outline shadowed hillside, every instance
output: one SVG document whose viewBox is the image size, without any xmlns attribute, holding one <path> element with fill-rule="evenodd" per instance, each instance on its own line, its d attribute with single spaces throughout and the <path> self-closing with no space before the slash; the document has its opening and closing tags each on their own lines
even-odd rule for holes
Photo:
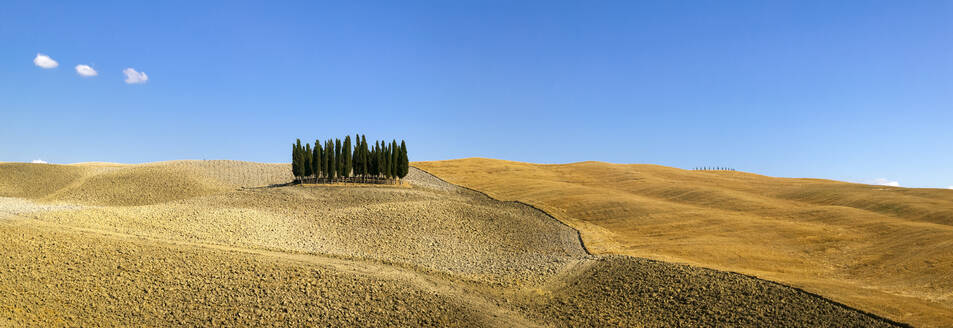
<svg viewBox="0 0 953 328">
<path fill-rule="evenodd" d="M 588 162 L 560 165 L 544 165 L 475 158 L 434 162 L 419 162 L 414 165 L 449 181 L 484 192 L 499 200 L 519 200 L 538 207 L 580 230 L 587 248 L 598 254 L 619 254 L 700 265 L 716 269 L 740 272 L 801 287 L 856 307 L 895 319 L 923 326 L 953 326 L 953 190 L 900 188 L 846 183 L 828 180 L 775 178 L 740 172 L 710 171 L 691 171 L 654 165 L 628 165 Z"/>
</svg>

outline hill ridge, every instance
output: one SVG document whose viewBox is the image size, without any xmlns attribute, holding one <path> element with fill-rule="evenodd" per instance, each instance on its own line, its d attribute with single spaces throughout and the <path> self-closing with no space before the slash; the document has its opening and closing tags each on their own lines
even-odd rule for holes
<svg viewBox="0 0 953 328">
<path fill-rule="evenodd" d="M 496 199 L 521 201 L 534 205 L 579 230 L 589 249 L 596 254 L 624 254 L 748 274 L 794 286 L 876 314 L 922 326 L 953 326 L 953 223 L 953 190 L 894 188 L 815 179 L 769 177 L 737 172 L 702 172 L 639 164 L 573 164 L 551 165 L 475 159 L 413 163 L 414 165 L 454 183 L 485 192 Z"/>
</svg>

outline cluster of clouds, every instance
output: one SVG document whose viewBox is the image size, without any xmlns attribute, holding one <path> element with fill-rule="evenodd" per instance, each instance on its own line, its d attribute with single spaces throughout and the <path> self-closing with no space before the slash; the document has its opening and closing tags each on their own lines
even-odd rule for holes
<svg viewBox="0 0 953 328">
<path fill-rule="evenodd" d="M 878 179 L 874 179 L 874 183 L 872 184 L 886 186 L 900 187 L 900 185 L 898 181 L 894 181 L 884 178 L 876 178 Z"/>
<path fill-rule="evenodd" d="M 148 77 L 145 72 L 139 72 L 132 68 L 125 68 L 122 72 L 125 76 L 125 83 L 130 84 L 140 84 L 148 82 Z M 53 69 L 59 66 L 58 62 L 47 55 L 40 53 L 38 53 L 33 61 L 36 66 L 45 69 Z M 88 65 L 81 64 L 74 67 L 77 74 L 83 77 L 94 77 L 100 75 L 95 69 Z"/>
<path fill-rule="evenodd" d="M 899 187 L 901 186 L 899 182 L 897 181 L 891 180 L 884 178 L 876 178 L 878 179 L 874 179 L 872 184 L 886 186 Z M 945 188 L 953 190 L 953 185 L 949 186 Z"/>
</svg>

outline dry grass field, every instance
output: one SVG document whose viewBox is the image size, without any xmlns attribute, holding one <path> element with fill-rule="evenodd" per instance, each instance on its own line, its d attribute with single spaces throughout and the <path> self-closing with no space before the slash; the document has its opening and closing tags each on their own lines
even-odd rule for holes
<svg viewBox="0 0 953 328">
<path fill-rule="evenodd" d="M 892 326 L 896 324 L 793 288 L 739 274 L 618 255 L 593 256 L 584 249 L 577 231 L 532 207 L 512 202 L 502 202 L 445 182 L 414 168 L 401 186 L 359 186 L 281 185 L 291 179 L 289 165 L 223 161 L 177 161 L 134 165 L 87 163 L 72 165 L 0 163 L 0 297 L 0 326 L 400 326 L 559 327 L 648 326 L 776 326 L 801 327 Z"/>
<path fill-rule="evenodd" d="M 798 287 L 886 317 L 924 327 L 953 327 L 953 190 L 898 188 L 813 179 L 775 178 L 740 172 L 690 171 L 654 165 L 626 165 L 591 162 L 557 165 L 544 165 L 485 159 L 465 159 L 433 162 L 419 162 L 414 165 L 453 183 L 481 191 L 499 200 L 518 200 L 540 208 L 579 230 L 588 249 L 596 254 L 621 254 L 743 273 Z"/>
</svg>

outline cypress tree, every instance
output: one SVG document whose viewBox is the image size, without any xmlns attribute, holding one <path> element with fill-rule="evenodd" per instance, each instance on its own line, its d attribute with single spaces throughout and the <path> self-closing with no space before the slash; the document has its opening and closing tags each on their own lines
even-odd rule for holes
<svg viewBox="0 0 953 328">
<path fill-rule="evenodd" d="M 396 177 L 395 171 L 396 159 L 394 152 L 394 148 L 393 143 L 389 143 L 388 146 L 388 150 L 387 154 L 388 158 L 388 165 L 389 175 L 392 179 Z"/>
<path fill-rule="evenodd" d="M 384 151 L 384 145 L 380 144 L 378 148 L 378 150 L 376 156 L 378 163 L 377 172 L 380 177 L 385 177 L 386 173 L 385 166 L 386 168 L 386 163 L 384 159 L 383 153 Z"/>
<path fill-rule="evenodd" d="M 351 149 L 352 167 L 351 165 L 352 172 L 352 176 L 360 176 L 360 156 L 359 152 L 360 144 L 360 138 L 358 134 L 355 134 L 355 138 L 352 139 L 352 143 L 353 149 Z"/>
<path fill-rule="evenodd" d="M 391 177 L 390 164 L 390 157 L 389 146 L 386 141 L 382 141 L 382 163 L 383 161 L 382 169 L 382 173 L 384 177 L 389 178 Z"/>
<path fill-rule="evenodd" d="M 315 140 L 315 146 L 313 150 L 312 161 L 312 171 L 315 177 L 316 178 L 320 178 L 321 174 L 322 162 L 321 155 L 322 157 L 321 150 L 321 146 L 319 140 Z"/>
<path fill-rule="evenodd" d="M 292 147 L 292 156 L 291 165 L 293 177 L 297 178 L 298 174 L 297 173 L 298 171 L 296 163 L 297 163 L 297 148 L 295 144 L 293 142 Z"/>
<path fill-rule="evenodd" d="M 332 163 L 333 159 L 333 146 L 328 139 L 326 140 L 324 149 L 325 157 L 325 167 L 326 177 L 330 178 L 333 177 L 333 167 Z"/>
<path fill-rule="evenodd" d="M 344 168 L 344 159 L 342 155 L 342 145 L 341 140 L 336 138 L 335 141 L 335 151 L 336 167 L 337 171 L 336 174 L 339 178 L 344 176 L 343 172 Z"/>
<path fill-rule="evenodd" d="M 360 163 L 361 159 L 360 150 L 360 139 L 358 135 L 354 140 L 354 146 L 352 152 L 352 164 L 353 162 L 352 171 L 352 175 L 356 177 L 361 175 L 360 168 L 361 167 Z"/>
<path fill-rule="evenodd" d="M 331 170 L 332 168 L 330 160 L 333 154 L 331 153 L 332 148 L 328 148 L 328 143 L 325 139 L 323 150 L 323 164 L 324 176 L 327 178 L 331 178 L 332 176 Z"/>
<path fill-rule="evenodd" d="M 366 136 L 362 135 L 361 137 L 362 161 L 361 165 L 362 167 L 362 173 L 365 177 L 368 173 L 369 166 L 368 159 L 369 161 L 368 152 L 368 146 L 366 140 Z"/>
<path fill-rule="evenodd" d="M 351 138 L 348 134 L 344 141 L 342 152 L 343 151 L 345 165 L 344 166 L 344 176 L 346 177 L 350 176 L 353 166 L 353 161 L 351 149 Z"/>
<path fill-rule="evenodd" d="M 326 177 L 327 175 L 328 170 L 327 159 L 327 150 L 326 146 L 327 146 L 326 142 L 325 142 L 321 149 L 321 177 Z"/>
<path fill-rule="evenodd" d="M 398 160 L 399 166 L 398 175 L 402 180 L 409 172 L 409 160 L 408 158 L 406 144 L 403 139 L 400 144 L 399 153 L 399 162 Z"/>
<path fill-rule="evenodd" d="M 359 148 L 358 152 L 361 159 L 357 165 L 359 168 L 362 177 L 367 175 L 367 160 L 366 151 L 367 153 L 366 145 L 363 138 L 358 137 L 358 146 Z"/>
<path fill-rule="evenodd" d="M 378 169 L 381 177 L 386 177 L 386 158 L 384 155 L 385 149 L 385 145 L 382 141 L 378 152 L 379 163 L 379 167 Z"/>
<path fill-rule="evenodd" d="M 337 161 L 334 144 L 334 139 L 328 139 L 328 147 L 326 150 L 329 154 L 328 163 L 329 161 L 329 174 L 332 178 L 337 176 Z"/>
<path fill-rule="evenodd" d="M 360 152 L 361 159 L 360 168 L 362 176 L 366 176 L 368 172 L 367 153 L 367 146 L 365 141 L 362 136 L 359 142 L 360 148 Z"/>
<path fill-rule="evenodd" d="M 303 158 L 301 152 L 301 148 L 302 150 L 300 139 L 297 139 L 294 152 L 293 159 L 293 173 L 296 179 L 301 178 L 303 171 L 302 163 L 303 165 Z"/>
<path fill-rule="evenodd" d="M 374 167 L 376 161 L 374 157 L 376 153 L 375 154 L 376 149 L 374 147 L 370 147 L 368 151 L 367 158 L 367 166 L 368 164 L 367 174 L 368 176 L 372 176 L 376 175 L 376 173 Z"/>
<path fill-rule="evenodd" d="M 368 176 L 372 176 L 375 174 L 374 169 L 374 151 L 373 147 L 369 147 L 369 148 L 366 155 L 367 156 L 366 161 L 367 166 L 366 175 Z"/>
<path fill-rule="evenodd" d="M 303 176 L 306 177 L 310 177 L 312 174 L 312 168 L 311 164 L 312 160 L 312 152 L 311 148 L 310 143 L 307 143 L 303 154 L 304 160 L 304 170 Z"/>
<path fill-rule="evenodd" d="M 335 177 L 339 177 L 340 170 L 340 166 L 339 147 L 335 147 L 335 140 L 337 139 L 331 139 L 330 142 L 331 150 L 333 154 L 332 161 L 333 161 L 332 166 L 333 164 L 334 175 Z"/>
<path fill-rule="evenodd" d="M 382 156 L 384 165 L 382 169 L 384 176 L 390 178 L 390 159 L 389 144 L 382 140 Z"/>
<path fill-rule="evenodd" d="M 399 152 L 398 146 L 396 140 L 392 140 L 391 147 L 391 174 L 395 179 L 398 175 L 399 167 L 398 159 L 399 160 L 398 156 Z"/>
<path fill-rule="evenodd" d="M 378 149 L 379 145 L 377 141 L 375 141 L 375 145 L 372 150 L 370 155 L 371 165 L 371 175 L 375 177 L 376 177 L 380 174 L 379 167 L 379 160 Z"/>
<path fill-rule="evenodd" d="M 340 139 L 335 139 L 335 141 L 331 144 L 334 149 L 334 154 L 333 163 L 335 171 L 334 173 L 336 178 L 340 178 L 341 176 L 340 171 L 341 173 L 341 167 L 340 144 Z"/>
<path fill-rule="evenodd" d="M 376 145 L 375 158 L 377 163 L 376 164 L 376 174 L 380 177 L 382 177 L 384 173 L 383 166 L 384 168 L 384 163 L 382 154 L 383 150 L 382 145 L 380 145 L 379 141 L 376 141 Z"/>
<path fill-rule="evenodd" d="M 372 153 L 373 155 L 373 150 L 372 148 L 370 149 L 366 149 L 366 162 L 365 160 L 367 167 L 364 173 L 368 176 L 374 175 L 373 174 L 373 160 Z"/>
<path fill-rule="evenodd" d="M 385 169 L 384 171 L 385 166 L 384 155 L 383 157 L 384 145 L 381 143 L 379 143 L 376 156 L 377 160 L 377 174 L 382 178 L 385 174 Z"/>
</svg>

